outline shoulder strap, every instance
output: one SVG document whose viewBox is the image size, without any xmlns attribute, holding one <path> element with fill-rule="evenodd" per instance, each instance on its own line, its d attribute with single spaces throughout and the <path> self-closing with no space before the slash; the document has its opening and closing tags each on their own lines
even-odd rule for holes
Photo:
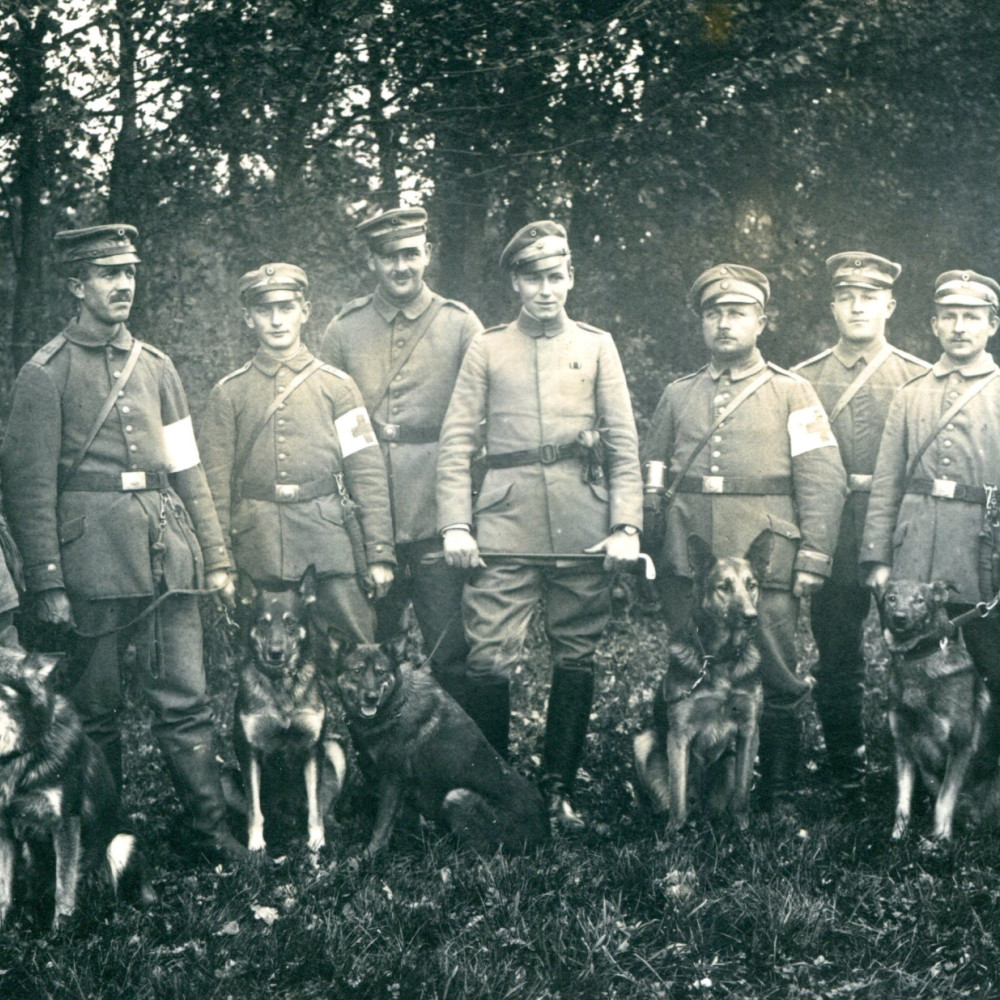
<svg viewBox="0 0 1000 1000">
<path fill-rule="evenodd" d="M 120 377 L 113 381 L 109 392 L 105 399 L 84 443 L 80 448 L 63 479 L 63 483 L 68 483 L 76 473 L 115 404 L 119 394 L 126 384 L 134 371 L 143 347 L 142 342 L 134 338 L 133 343 Z"/>
<path fill-rule="evenodd" d="M 319 359 L 313 358 L 289 383 L 282 392 L 275 397 L 254 426 L 234 463 L 231 478 L 231 483 L 238 483 L 255 444 L 264 428 L 280 406 L 288 397 L 314 373 L 324 367 Z"/>
<path fill-rule="evenodd" d="M 974 384 L 950 407 L 940 416 L 934 428 L 921 444 L 910 461 L 907 470 L 904 482 L 907 486 L 914 475 L 918 464 L 923 455 L 945 425 L 975 397 L 997 378 L 1000 377 L 1000 369 L 996 369 L 988 375 Z"/>
<path fill-rule="evenodd" d="M 445 304 L 447 300 L 439 299 L 432 302 L 425 311 L 413 333 L 409 344 L 387 371 L 385 376 L 373 395 L 367 406 L 369 413 L 374 414 L 383 399 L 393 380 L 412 355 L 414 350 L 429 328 L 431 324 Z"/>
<path fill-rule="evenodd" d="M 859 391 L 894 352 L 893 346 L 885 344 L 880 352 L 870 363 L 865 365 L 844 391 L 834 405 L 829 415 L 831 425 Z"/>
<path fill-rule="evenodd" d="M 685 461 L 683 466 L 674 478 L 672 485 L 666 492 L 664 498 L 664 510 L 672 504 L 676 493 L 675 489 L 686 475 L 694 461 L 706 445 L 720 425 L 745 401 L 756 391 L 773 377 L 774 371 L 768 366 L 759 377 L 753 380 L 721 411 Z"/>
</svg>

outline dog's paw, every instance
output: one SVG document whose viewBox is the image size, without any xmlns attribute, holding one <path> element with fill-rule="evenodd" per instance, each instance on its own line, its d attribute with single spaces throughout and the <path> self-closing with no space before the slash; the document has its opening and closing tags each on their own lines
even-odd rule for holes
<svg viewBox="0 0 1000 1000">
<path fill-rule="evenodd" d="M 311 852 L 317 853 L 323 849 L 326 845 L 325 833 L 322 827 L 320 829 L 311 831 L 308 840 L 308 847 Z"/>
</svg>

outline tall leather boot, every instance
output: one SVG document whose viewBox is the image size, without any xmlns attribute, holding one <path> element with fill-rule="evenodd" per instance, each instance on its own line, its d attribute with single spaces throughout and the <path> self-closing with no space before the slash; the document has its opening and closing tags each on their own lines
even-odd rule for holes
<svg viewBox="0 0 1000 1000">
<path fill-rule="evenodd" d="M 510 681 L 503 677 L 468 677 L 465 686 L 465 703 L 462 707 L 477 725 L 488 741 L 505 760 L 508 756 L 510 711 Z"/>
<path fill-rule="evenodd" d="M 548 705 L 544 740 L 542 770 L 542 786 L 547 796 L 550 815 L 567 831 L 583 830 L 586 822 L 574 809 L 570 800 L 576 774 L 583 752 L 593 698 L 594 680 L 592 663 L 588 660 L 572 664 L 557 664 L 554 669 Z"/>
<path fill-rule="evenodd" d="M 105 757 L 119 797 L 122 795 L 123 777 L 123 750 L 121 737 L 117 736 L 101 742 L 99 745 Z"/>
<path fill-rule="evenodd" d="M 768 811 L 790 807 L 797 785 L 798 773 L 801 761 L 801 745 L 800 722 L 796 715 L 785 712 L 765 712 L 761 724 L 761 732 L 759 752 L 760 778 L 758 797 L 761 806 Z"/>
<path fill-rule="evenodd" d="M 827 750 L 827 767 L 830 778 L 840 791 L 848 798 L 855 799 L 860 797 L 866 766 L 865 736 L 861 720 L 860 705 L 855 706 L 850 704 L 835 706 L 817 700 L 817 711 L 820 718 Z"/>
<path fill-rule="evenodd" d="M 467 703 L 468 699 L 468 683 L 465 675 L 452 671 L 436 671 L 432 665 L 431 670 L 433 676 L 444 691 L 448 694 L 468 713 Z"/>
<path fill-rule="evenodd" d="M 233 837 L 226 824 L 226 808 L 221 785 L 219 769 L 211 744 L 204 743 L 189 747 L 163 747 L 171 776 L 183 806 L 190 835 L 185 847 L 215 862 L 226 864 L 249 861 L 250 855 L 247 849 Z"/>
</svg>

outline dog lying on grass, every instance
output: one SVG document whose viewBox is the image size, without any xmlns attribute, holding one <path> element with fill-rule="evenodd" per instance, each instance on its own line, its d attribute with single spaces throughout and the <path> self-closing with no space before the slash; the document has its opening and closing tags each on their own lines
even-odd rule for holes
<svg viewBox="0 0 1000 1000">
<path fill-rule="evenodd" d="M 546 842 L 550 835 L 549 821 L 540 791 L 499 756 L 470 718 L 426 670 L 399 660 L 399 653 L 392 645 L 356 644 L 331 634 L 328 641 L 348 725 L 363 771 L 377 783 L 379 799 L 375 826 L 363 856 L 371 857 L 387 845 L 405 795 L 410 797 L 423 817 L 443 824 L 459 841 L 486 855 L 499 849 L 528 850 Z"/>
<path fill-rule="evenodd" d="M 53 691 L 49 678 L 59 658 L 27 653 L 11 646 L 0 645 L 0 926 L 4 923 L 13 902 L 16 864 L 26 862 L 28 871 L 47 897 L 54 883 L 53 931 L 75 913 L 80 875 L 103 866 L 114 890 L 145 906 L 156 902 L 156 895 L 146 881 L 134 835 L 123 831 L 114 781 L 102 751 L 83 731 L 78 717 L 67 700 Z"/>
<path fill-rule="evenodd" d="M 901 839 L 908 829 L 913 791 L 917 772 L 935 799 L 932 839 L 946 841 L 951 837 L 956 804 L 979 745 L 985 720 L 991 709 L 990 694 L 973 663 L 961 636 L 949 621 L 945 606 L 949 588 L 944 582 L 922 583 L 897 579 L 889 583 L 878 599 L 883 634 L 892 657 L 889 672 L 889 721 L 895 745 L 897 800 L 892 838 Z M 994 810 L 997 777 L 975 795 L 978 802 Z M 984 770 L 997 772 L 995 761 Z"/>
<path fill-rule="evenodd" d="M 769 558 L 770 534 L 760 534 L 744 557 L 715 557 L 705 541 L 693 534 L 688 541 L 688 557 L 693 573 L 693 608 L 687 628 L 671 638 L 667 667 L 654 695 L 653 725 L 634 738 L 634 760 L 640 784 L 656 814 L 668 813 L 672 830 L 685 825 L 690 803 L 704 804 L 709 817 L 717 818 L 730 811 L 739 829 L 749 825 L 749 800 L 755 759 L 759 743 L 759 723 L 764 699 L 759 671 L 760 655 L 751 637 L 757 621 L 758 578 L 762 576 Z"/>
<path fill-rule="evenodd" d="M 262 768 L 267 765 L 301 768 L 305 782 L 309 850 L 318 851 L 326 844 L 324 818 L 343 787 L 347 761 L 340 741 L 324 736 L 327 715 L 316 666 L 310 652 L 308 617 L 309 604 L 314 600 L 313 579 L 308 575 L 300 589 L 254 591 L 247 613 L 248 652 L 241 662 L 235 710 L 234 740 L 247 798 L 248 849 L 260 857 L 266 849 L 262 797 Z"/>
</svg>

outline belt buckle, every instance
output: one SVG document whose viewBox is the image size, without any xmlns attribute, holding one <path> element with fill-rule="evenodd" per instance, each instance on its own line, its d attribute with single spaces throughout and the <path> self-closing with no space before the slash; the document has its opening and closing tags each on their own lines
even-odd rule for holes
<svg viewBox="0 0 1000 1000">
<path fill-rule="evenodd" d="M 121 473 L 121 490 L 126 491 L 145 490 L 147 487 L 145 471 L 129 471 Z"/>
<path fill-rule="evenodd" d="M 300 487 L 298 484 L 277 484 L 275 487 L 275 499 L 280 502 L 283 501 L 287 502 L 297 500 L 299 495 Z"/>
<path fill-rule="evenodd" d="M 951 499 L 955 499 L 956 488 L 958 484 L 954 481 L 939 479 L 933 479 L 930 496 L 940 498 Z"/>
<path fill-rule="evenodd" d="M 541 464 L 546 465 L 557 463 L 558 458 L 558 449 L 556 445 L 550 444 L 543 444 L 539 449 L 539 460 Z"/>
<path fill-rule="evenodd" d="M 382 424 L 382 435 L 385 440 L 392 441 L 396 440 L 399 437 L 400 425 L 396 424 Z"/>
<path fill-rule="evenodd" d="M 702 476 L 702 483 L 701 492 L 708 494 L 722 494 L 724 491 L 724 477 L 720 476 Z"/>
</svg>

